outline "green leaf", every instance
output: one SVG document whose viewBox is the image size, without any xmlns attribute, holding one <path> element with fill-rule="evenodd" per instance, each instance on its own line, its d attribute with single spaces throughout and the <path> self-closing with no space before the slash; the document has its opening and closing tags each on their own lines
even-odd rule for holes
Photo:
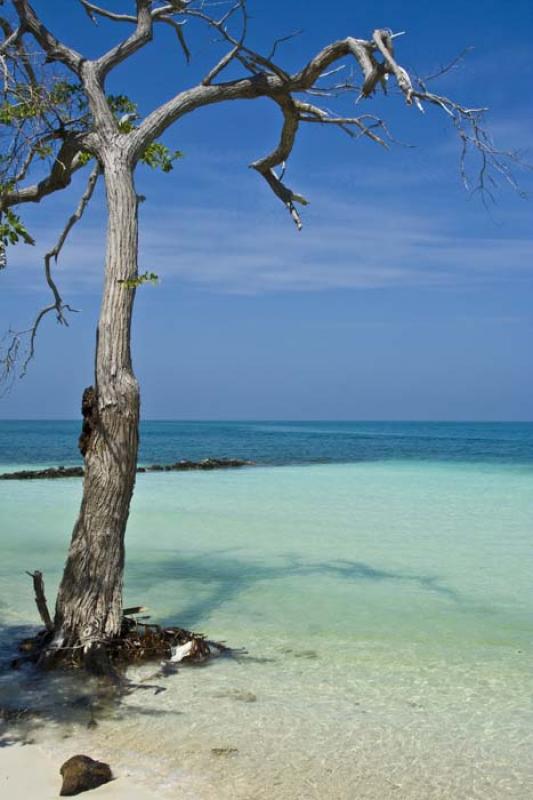
<svg viewBox="0 0 533 800">
<path fill-rule="evenodd" d="M 145 150 L 140 159 L 141 162 L 153 169 L 160 169 L 166 173 L 170 172 L 173 168 L 173 163 L 178 159 L 183 157 L 182 151 L 173 151 L 165 145 L 159 142 L 152 142 Z"/>
<path fill-rule="evenodd" d="M 137 276 L 136 278 L 119 280 L 117 282 L 126 288 L 130 289 L 134 289 L 139 287 L 144 284 L 149 283 L 156 286 L 159 281 L 159 277 L 156 273 L 152 272 L 145 272 Z"/>
<path fill-rule="evenodd" d="M 18 216 L 10 209 L 3 211 L 3 219 L 0 223 L 0 241 L 4 246 L 17 244 L 21 239 L 27 244 L 35 245 L 35 242 Z"/>
<path fill-rule="evenodd" d="M 89 152 L 85 151 L 81 151 L 79 154 L 78 158 L 79 162 L 82 166 L 84 166 L 92 160 L 93 160 L 94 156 Z"/>
<path fill-rule="evenodd" d="M 107 95 L 107 101 L 109 106 L 115 115 L 120 115 L 132 113 L 137 113 L 137 106 L 131 99 L 124 95 Z"/>
</svg>

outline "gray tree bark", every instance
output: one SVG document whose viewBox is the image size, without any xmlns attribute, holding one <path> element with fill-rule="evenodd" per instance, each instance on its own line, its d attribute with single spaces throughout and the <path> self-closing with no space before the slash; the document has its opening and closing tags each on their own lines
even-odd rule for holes
<svg viewBox="0 0 533 800">
<path fill-rule="evenodd" d="M 130 348 L 131 322 L 135 290 L 123 282 L 137 278 L 137 256 L 138 236 L 137 203 L 131 159 L 118 136 L 113 147 L 102 154 L 108 212 L 105 282 L 97 335 L 94 390 L 89 396 L 92 407 L 86 417 L 89 428 L 85 430 L 83 445 L 85 464 L 85 476 L 82 501 L 56 603 L 54 647 L 83 646 L 86 652 L 119 634 L 122 616 L 122 590 L 124 559 L 124 537 L 135 480 L 138 445 L 139 389 L 132 367 Z"/>
</svg>

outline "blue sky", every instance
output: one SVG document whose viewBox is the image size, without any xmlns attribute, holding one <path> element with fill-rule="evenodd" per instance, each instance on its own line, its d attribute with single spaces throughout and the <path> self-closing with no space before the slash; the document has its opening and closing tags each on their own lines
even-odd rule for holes
<svg viewBox="0 0 533 800">
<path fill-rule="evenodd" d="M 431 109 L 423 116 L 394 93 L 361 103 L 356 111 L 383 114 L 399 144 L 386 151 L 367 141 L 354 141 L 330 128 L 303 125 L 288 168 L 288 183 L 311 200 L 298 234 L 282 206 L 247 164 L 271 150 L 279 133 L 279 111 L 267 101 L 241 102 L 198 111 L 175 126 L 164 141 L 186 154 L 169 176 L 139 169 L 138 190 L 148 198 L 141 210 L 141 270 L 156 270 L 162 281 L 138 291 L 133 346 L 136 371 L 142 384 L 144 418 L 441 419 L 533 419 L 532 327 L 533 205 L 503 186 L 490 209 L 463 189 L 458 170 L 459 147 L 446 115 Z M 527 150 L 531 143 L 533 65 L 530 55 L 533 7 L 529 1 L 366 2 L 319 2 L 251 2 L 251 43 L 266 48 L 272 39 L 301 28 L 303 33 L 282 47 L 279 60 L 290 69 L 299 67 L 325 43 L 349 35 L 367 37 L 376 26 L 407 32 L 397 43 L 397 60 L 423 75 L 437 70 L 466 46 L 474 47 L 462 64 L 433 87 L 471 106 L 489 105 L 489 128 L 500 147 Z M 65 248 L 57 273 L 66 300 L 80 310 L 67 330 L 47 319 L 30 372 L 0 402 L 1 418 L 76 418 L 82 389 L 91 382 L 94 336 L 102 278 L 105 215 L 101 190 Z M 0 274 L 0 325 L 24 328 L 47 297 L 42 280 L 42 256 L 76 203 L 82 184 L 77 178 L 69 190 L 24 213 L 38 246 L 14 249 L 9 268 Z M 189 34 L 193 63 L 186 67 L 170 30 L 158 32 L 155 45 L 115 75 L 109 88 L 137 99 L 142 112 L 197 81 L 222 50 L 191 24 Z M 122 32 L 114 25 L 93 26 L 72 0 L 34 1 L 52 30 L 89 55 L 97 55 Z M 533 189 L 531 173 L 518 176 L 524 189 Z M 130 2 L 117 0 L 107 6 L 126 11 Z M 353 99 L 344 99 L 339 107 L 353 114 Z"/>
</svg>

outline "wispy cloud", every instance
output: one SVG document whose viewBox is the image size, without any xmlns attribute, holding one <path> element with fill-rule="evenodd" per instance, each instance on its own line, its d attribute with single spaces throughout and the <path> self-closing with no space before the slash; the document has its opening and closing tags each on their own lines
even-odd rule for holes
<svg viewBox="0 0 533 800">
<path fill-rule="evenodd" d="M 163 282 L 188 284 L 205 290 L 231 293 L 304 292 L 340 289 L 368 289 L 402 287 L 466 287 L 488 282 L 522 281 L 533 276 L 533 241 L 523 236 L 505 237 L 506 226 L 493 228 L 489 237 L 481 230 L 468 233 L 456 211 L 438 214 L 422 210 L 420 201 L 413 210 L 402 208 L 398 200 L 384 197 L 349 200 L 328 198 L 318 192 L 319 202 L 306 209 L 306 228 L 298 234 L 281 206 L 269 197 L 260 196 L 257 207 L 247 206 L 245 195 L 238 198 L 241 209 L 205 205 L 196 194 L 188 207 L 150 203 L 143 214 L 140 269 L 158 272 Z M 57 272 L 66 291 L 71 293 L 93 291 L 101 286 L 103 257 L 103 221 L 100 212 L 77 230 L 66 247 Z M 42 288 L 38 254 L 25 248 L 14 249 L 8 282 L 13 287 Z M 50 244 L 50 233 L 43 231 L 40 248 Z"/>
</svg>

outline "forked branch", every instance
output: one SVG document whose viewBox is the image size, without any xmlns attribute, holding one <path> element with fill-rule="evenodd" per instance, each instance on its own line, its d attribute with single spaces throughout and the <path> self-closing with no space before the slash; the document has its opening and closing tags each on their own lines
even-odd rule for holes
<svg viewBox="0 0 533 800">
<path fill-rule="evenodd" d="M 96 62 L 96 69 L 102 84 L 108 72 L 130 57 L 148 43 L 152 39 L 153 25 L 152 14 L 151 12 L 152 0 L 136 0 L 137 13 L 136 20 L 136 27 L 133 33 L 125 40 L 99 58 Z"/>
<path fill-rule="evenodd" d="M 36 183 L 22 187 L 15 185 L 5 190 L 0 196 L 0 212 L 4 209 L 13 206 L 31 202 L 38 202 L 48 195 L 65 188 L 69 185 L 75 172 L 85 165 L 85 160 L 81 154 L 83 143 L 78 135 L 65 134 L 62 144 L 54 160 L 49 174 Z"/>
<path fill-rule="evenodd" d="M 274 193 L 284 204 L 287 208 L 298 229 L 301 230 L 302 226 L 301 219 L 295 204 L 307 205 L 308 201 L 300 194 L 295 193 L 283 183 L 283 177 L 285 170 L 285 164 L 292 150 L 299 124 L 299 113 L 297 105 L 290 95 L 281 95 L 274 99 L 281 109 L 284 117 L 284 121 L 279 142 L 275 149 L 269 155 L 249 165 L 263 176 Z M 273 168 L 283 164 L 281 175 L 277 175 Z"/>
<path fill-rule="evenodd" d="M 31 33 L 46 55 L 49 61 L 58 61 L 62 63 L 77 75 L 79 75 L 81 65 L 83 60 L 81 55 L 72 48 L 68 47 L 57 39 L 44 25 L 35 12 L 28 0 L 13 0 L 13 4 L 18 15 L 22 29 Z"/>
</svg>

